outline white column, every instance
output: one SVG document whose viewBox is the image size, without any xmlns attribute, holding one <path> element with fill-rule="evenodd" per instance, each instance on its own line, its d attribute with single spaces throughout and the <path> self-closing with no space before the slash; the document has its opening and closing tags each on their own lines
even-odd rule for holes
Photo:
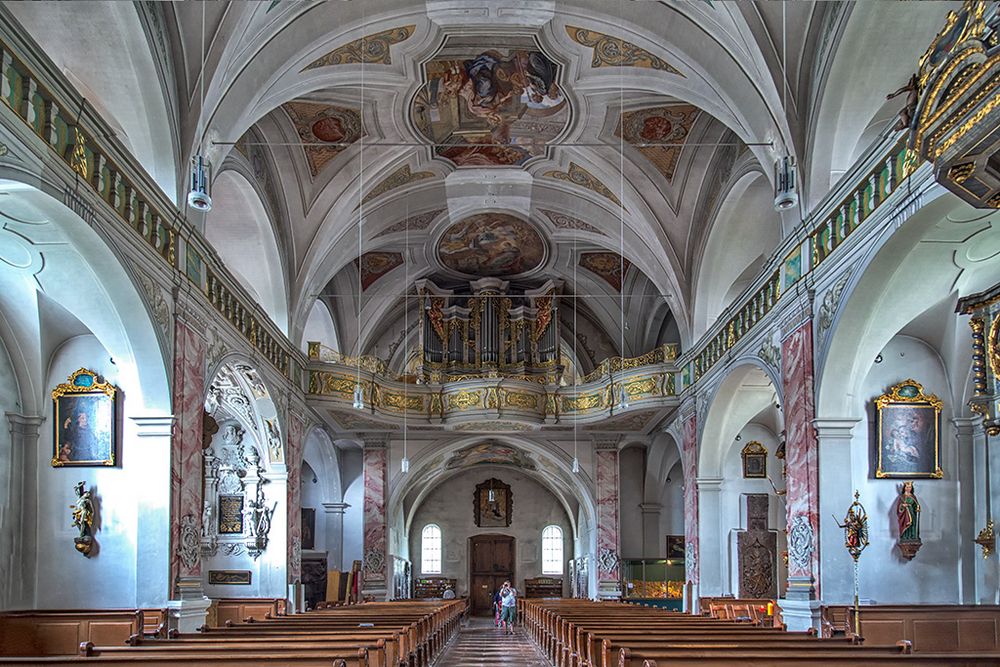
<svg viewBox="0 0 1000 667">
<path fill-rule="evenodd" d="M 145 466 L 143 483 L 136 487 L 137 514 L 136 541 L 136 577 L 137 581 L 136 606 L 142 608 L 163 607 L 170 596 L 169 568 L 170 520 L 170 459 L 173 416 L 168 415 L 133 417 L 139 440 L 138 448 Z"/>
<path fill-rule="evenodd" d="M 842 517 L 853 500 L 852 463 L 851 448 L 854 427 L 862 420 L 854 418 L 824 418 L 813 421 L 818 444 L 819 466 L 819 542 L 822 559 L 820 565 L 820 595 L 824 604 L 847 604 L 853 602 L 853 561 L 844 547 L 844 532 L 834 521 L 834 517 Z"/>
<path fill-rule="evenodd" d="M 959 568 L 959 585 L 961 604 L 975 604 L 981 601 L 977 593 L 977 571 L 983 561 L 980 548 L 973 542 L 979 530 L 985 523 L 985 509 L 979 507 L 984 505 L 985 490 L 981 488 L 977 476 L 977 457 L 982 460 L 982 452 L 976 452 L 984 449 L 984 431 L 981 417 L 976 416 L 965 418 L 955 418 L 951 419 L 956 431 L 957 471 L 959 498 L 958 534 L 960 559 Z M 996 588 L 994 584 L 988 603 L 982 599 L 983 603 L 994 604 Z"/>
<path fill-rule="evenodd" d="M 659 534 L 659 524 L 662 505 L 658 503 L 640 503 L 642 527 L 642 558 L 660 558 L 662 553 L 665 553 L 665 537 Z"/>
<path fill-rule="evenodd" d="M 6 580 L 0 580 L 0 609 L 33 608 L 36 562 L 37 468 L 37 453 L 39 429 L 45 418 L 7 412 L 6 415 L 11 436 L 10 473 L 6 507 L 1 510 L 0 532 L 1 558 L 7 559 Z"/>
<path fill-rule="evenodd" d="M 322 503 L 325 515 L 325 543 L 327 554 L 327 570 L 343 570 L 343 525 L 345 511 L 351 506 L 346 503 L 338 502 L 336 503 Z"/>
<path fill-rule="evenodd" d="M 983 559 L 981 546 L 975 545 L 974 557 L 976 574 L 976 601 L 981 604 L 1000 604 L 1000 554 L 994 553 L 988 558 Z M 986 438 L 981 426 L 978 433 L 973 435 L 972 440 L 974 447 L 974 511 L 975 521 L 972 533 L 973 538 L 987 525 L 986 490 Z M 990 469 L 990 482 L 994 519 L 996 523 L 997 497 L 999 492 L 997 480 L 1000 467 L 1000 456 L 997 451 L 1000 447 L 1000 437 L 989 437 Z M 963 515 L 966 508 L 962 505 Z"/>
<path fill-rule="evenodd" d="M 693 482 L 697 484 L 699 503 L 699 525 L 698 536 L 699 542 L 700 572 L 699 597 L 710 597 L 723 595 L 723 572 L 728 570 L 728 544 L 721 534 L 720 514 L 721 510 L 720 494 L 723 478 L 699 478 Z"/>
</svg>

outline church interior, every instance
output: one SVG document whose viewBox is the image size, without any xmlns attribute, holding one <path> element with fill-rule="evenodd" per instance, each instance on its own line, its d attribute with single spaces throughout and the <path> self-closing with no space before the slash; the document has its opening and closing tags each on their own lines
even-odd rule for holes
<svg viewBox="0 0 1000 667">
<path fill-rule="evenodd" d="M 144 1 L 79 0 L 0 3 L 0 635 L 0 664 L 257 664 L 400 667 L 506 664 L 550 666 L 1000 664 L 1000 569 L 991 507 L 1000 490 L 1000 95 L 1000 1 L 624 0 L 348 0 Z"/>
</svg>

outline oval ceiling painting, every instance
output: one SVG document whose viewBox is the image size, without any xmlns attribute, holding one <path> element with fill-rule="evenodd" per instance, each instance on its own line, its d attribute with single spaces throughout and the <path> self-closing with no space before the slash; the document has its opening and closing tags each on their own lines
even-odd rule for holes
<svg viewBox="0 0 1000 667">
<path fill-rule="evenodd" d="M 448 228 L 438 243 L 437 254 L 442 264 L 449 269 L 467 275 L 482 277 L 512 276 L 528 272 L 538 267 L 544 259 L 545 246 L 538 232 L 528 223 L 512 216 L 498 213 L 482 213 L 466 218 Z"/>
</svg>

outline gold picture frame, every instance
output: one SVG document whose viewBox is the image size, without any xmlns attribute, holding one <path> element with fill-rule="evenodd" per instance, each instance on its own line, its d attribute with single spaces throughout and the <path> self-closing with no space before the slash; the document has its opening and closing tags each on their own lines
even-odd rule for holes
<svg viewBox="0 0 1000 667">
<path fill-rule="evenodd" d="M 52 467 L 77 466 L 88 467 L 113 466 L 117 464 L 118 427 L 117 402 L 119 390 L 114 385 L 102 381 L 95 372 L 83 367 L 68 376 L 68 381 L 57 386 L 51 393 L 53 404 L 53 453 L 51 463 Z"/>
<path fill-rule="evenodd" d="M 912 379 L 907 379 L 891 387 L 883 394 L 875 399 L 876 413 L 876 478 L 928 478 L 939 479 L 943 477 L 943 471 L 940 466 L 940 418 L 943 402 L 935 395 L 925 393 L 922 384 Z"/>
<path fill-rule="evenodd" d="M 758 441 L 749 441 L 742 449 L 741 452 L 743 471 L 743 477 L 749 479 L 760 478 L 762 479 L 767 477 L 767 459 L 768 451 L 764 445 Z"/>
</svg>

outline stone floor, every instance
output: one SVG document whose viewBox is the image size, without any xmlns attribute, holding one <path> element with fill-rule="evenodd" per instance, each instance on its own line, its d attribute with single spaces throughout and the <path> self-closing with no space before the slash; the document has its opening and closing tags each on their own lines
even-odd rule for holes
<svg viewBox="0 0 1000 667">
<path fill-rule="evenodd" d="M 520 667 L 548 667 L 548 663 L 531 642 L 522 628 L 516 628 L 513 636 L 504 635 L 501 629 L 495 628 L 492 619 L 484 618 L 471 618 L 449 644 L 434 664 L 434 667 L 491 667 L 499 665 L 516 665 Z"/>
</svg>

